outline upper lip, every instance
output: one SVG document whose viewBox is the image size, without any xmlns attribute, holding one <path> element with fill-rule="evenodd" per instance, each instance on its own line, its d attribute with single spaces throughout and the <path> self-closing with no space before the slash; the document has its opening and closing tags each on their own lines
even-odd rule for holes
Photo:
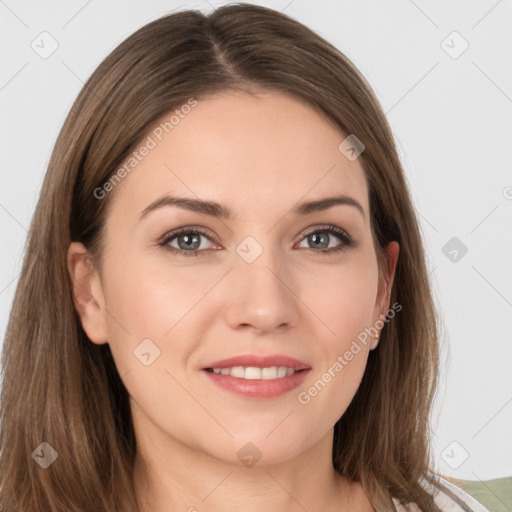
<svg viewBox="0 0 512 512">
<path fill-rule="evenodd" d="M 249 367 L 255 367 L 264 368 L 276 366 L 291 368 L 297 371 L 310 368 L 309 366 L 301 361 L 291 357 L 283 355 L 267 355 L 245 354 L 213 362 L 203 368 L 225 368 L 238 366 Z"/>
</svg>

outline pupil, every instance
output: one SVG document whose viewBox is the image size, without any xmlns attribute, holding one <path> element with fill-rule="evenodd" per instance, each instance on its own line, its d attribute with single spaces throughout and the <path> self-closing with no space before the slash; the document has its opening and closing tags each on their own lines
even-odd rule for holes
<svg viewBox="0 0 512 512">
<path fill-rule="evenodd" d="M 327 248 L 329 243 L 328 236 L 327 234 L 319 234 L 318 233 L 310 235 L 310 241 L 314 244 L 319 244 L 317 243 L 323 244 L 322 248 Z"/>
<path fill-rule="evenodd" d="M 198 248 L 200 244 L 199 237 L 198 235 L 183 235 L 179 238 L 179 242 L 180 248 L 190 249 L 191 248 L 196 249 Z M 186 242 L 183 244 L 181 244 L 181 240 L 183 240 Z"/>
</svg>

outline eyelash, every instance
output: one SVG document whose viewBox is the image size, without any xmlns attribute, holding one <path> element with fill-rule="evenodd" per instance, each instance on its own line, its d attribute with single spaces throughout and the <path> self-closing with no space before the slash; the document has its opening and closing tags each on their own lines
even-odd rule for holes
<svg viewBox="0 0 512 512">
<path fill-rule="evenodd" d="M 193 250 L 187 251 L 168 246 L 171 241 L 183 234 L 196 235 L 202 235 L 209 239 L 213 238 L 208 233 L 201 229 L 196 229 L 192 227 L 184 227 L 165 234 L 159 241 L 158 245 L 171 252 L 180 256 L 189 257 L 194 256 L 198 256 L 207 250 Z M 354 240 L 343 230 L 331 225 L 319 227 L 305 234 L 301 239 L 299 243 L 306 238 L 311 235 L 319 233 L 327 233 L 338 237 L 342 243 L 333 248 L 319 249 L 307 248 L 314 253 L 331 254 L 338 253 L 354 245 Z M 214 242 L 215 240 L 210 240 Z"/>
</svg>

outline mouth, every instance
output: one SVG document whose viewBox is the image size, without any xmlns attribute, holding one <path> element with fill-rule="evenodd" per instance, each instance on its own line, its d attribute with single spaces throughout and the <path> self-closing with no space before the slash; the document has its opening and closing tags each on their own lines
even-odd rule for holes
<svg viewBox="0 0 512 512">
<path fill-rule="evenodd" d="M 284 394 L 297 387 L 304 382 L 311 370 L 309 366 L 299 360 L 283 356 L 270 356 L 246 355 L 215 362 L 201 370 L 209 382 L 224 390 L 246 398 L 263 399 L 273 398 Z"/>
<path fill-rule="evenodd" d="M 254 367 L 233 366 L 235 367 L 217 368 L 204 368 L 205 371 L 214 373 L 217 375 L 229 376 L 246 380 L 272 380 L 284 378 L 294 375 L 296 373 L 307 371 L 307 369 L 296 370 L 292 368 L 282 366 L 262 367 L 264 368 Z"/>
<path fill-rule="evenodd" d="M 279 367 L 274 366 L 261 368 L 252 366 L 245 367 L 241 366 L 221 368 L 204 368 L 202 372 L 208 379 L 212 383 L 222 390 L 247 398 L 262 399 L 274 398 L 284 394 L 301 385 L 307 377 L 312 368 L 306 368 L 299 370 L 283 366 Z"/>
</svg>

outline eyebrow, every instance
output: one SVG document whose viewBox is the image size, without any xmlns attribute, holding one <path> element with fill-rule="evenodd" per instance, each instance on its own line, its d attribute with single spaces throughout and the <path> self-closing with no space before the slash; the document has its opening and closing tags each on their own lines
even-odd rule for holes
<svg viewBox="0 0 512 512">
<path fill-rule="evenodd" d="M 190 198 L 171 196 L 167 195 L 159 198 L 144 209 L 139 216 L 139 221 L 155 210 L 167 206 L 175 206 L 187 210 L 214 217 L 228 220 L 233 218 L 231 209 L 216 202 Z M 321 199 L 304 202 L 294 207 L 290 212 L 294 215 L 305 215 L 316 212 L 323 211 L 337 205 L 345 205 L 355 207 L 365 219 L 364 207 L 355 199 L 346 195 L 335 195 L 337 196 L 326 197 Z"/>
</svg>

